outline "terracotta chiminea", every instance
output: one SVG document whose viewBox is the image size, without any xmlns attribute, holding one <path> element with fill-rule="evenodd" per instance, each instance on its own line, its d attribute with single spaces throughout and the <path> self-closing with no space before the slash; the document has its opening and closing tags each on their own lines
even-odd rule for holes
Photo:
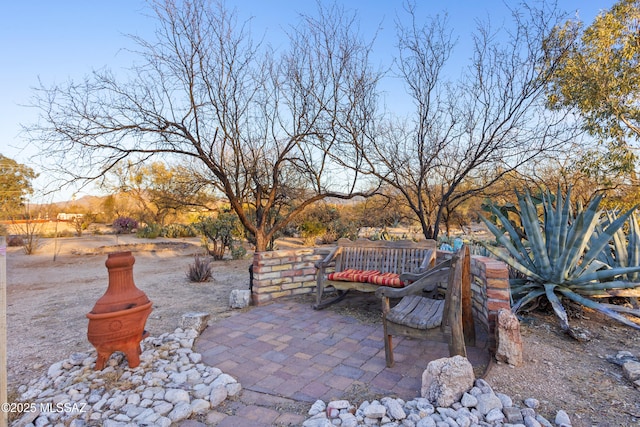
<svg viewBox="0 0 640 427">
<path fill-rule="evenodd" d="M 105 264 L 109 274 L 109 282 L 107 291 L 96 303 L 92 311 L 86 315 L 89 320 L 87 337 L 98 353 L 95 369 L 102 370 L 111 354 L 116 351 L 121 351 L 125 353 L 130 367 L 136 367 L 140 364 L 139 356 L 141 352 L 140 343 L 148 334 L 144 329 L 145 323 L 152 309 L 152 302 L 147 298 L 146 294 L 135 286 L 133 279 L 133 265 L 136 261 L 130 251 L 109 254 Z"/>
</svg>

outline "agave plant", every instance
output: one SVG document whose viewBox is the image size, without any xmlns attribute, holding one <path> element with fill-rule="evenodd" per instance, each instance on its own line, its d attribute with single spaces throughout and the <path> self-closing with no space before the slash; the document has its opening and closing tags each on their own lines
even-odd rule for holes
<svg viewBox="0 0 640 427">
<path fill-rule="evenodd" d="M 542 221 L 529 193 L 521 194 L 517 192 L 520 220 L 527 238 L 522 240 L 507 218 L 497 208 L 491 209 L 497 220 L 495 224 L 487 219 L 483 219 L 502 247 L 484 246 L 493 254 L 515 270 L 523 274 L 527 278 L 512 281 L 511 289 L 514 300 L 514 312 L 543 298 L 547 299 L 560 321 L 562 329 L 576 337 L 568 322 L 568 317 L 561 298 L 566 298 L 584 306 L 597 310 L 629 326 L 640 329 L 640 325 L 618 313 L 622 311 L 640 318 L 640 310 L 616 310 L 609 305 L 594 301 L 591 296 L 613 290 L 636 288 L 640 285 L 622 278 L 640 271 L 639 265 L 612 267 L 598 259 L 633 212 L 635 207 L 611 221 L 601 224 L 602 213 L 599 209 L 602 194 L 593 198 L 586 209 L 582 209 L 574 216 L 571 207 L 569 190 L 564 200 L 559 187 L 555 198 L 547 191 L 542 201 L 543 211 Z"/>
</svg>

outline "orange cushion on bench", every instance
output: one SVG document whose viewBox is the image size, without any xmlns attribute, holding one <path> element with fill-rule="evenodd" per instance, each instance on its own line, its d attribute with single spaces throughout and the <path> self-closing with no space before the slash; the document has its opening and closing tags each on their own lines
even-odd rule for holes
<svg viewBox="0 0 640 427">
<path fill-rule="evenodd" d="M 366 282 L 369 276 L 380 274 L 380 272 L 376 270 L 364 270 L 348 269 L 341 272 L 336 272 L 328 274 L 327 278 L 328 280 L 341 281 Z"/>
<path fill-rule="evenodd" d="M 369 283 L 375 284 L 383 286 L 398 287 L 402 287 L 404 286 L 400 279 L 400 275 L 393 273 L 381 273 L 379 274 L 368 277 Z"/>
<path fill-rule="evenodd" d="M 327 279 L 337 281 L 347 281 L 368 283 L 383 286 L 400 287 L 404 286 L 400 279 L 399 275 L 394 273 L 382 273 L 376 270 L 364 270 L 348 269 L 341 272 L 336 272 L 328 274 Z"/>
</svg>

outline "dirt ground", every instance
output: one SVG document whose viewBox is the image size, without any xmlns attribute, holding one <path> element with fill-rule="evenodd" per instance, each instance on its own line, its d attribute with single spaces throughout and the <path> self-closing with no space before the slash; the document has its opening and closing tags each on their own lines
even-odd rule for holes
<svg viewBox="0 0 640 427">
<path fill-rule="evenodd" d="M 86 335 L 88 321 L 85 315 L 107 288 L 108 278 L 105 262 L 108 253 L 130 249 L 135 256 L 134 275 L 136 286 L 144 291 L 153 302 L 153 310 L 145 328 L 154 336 L 173 331 L 179 325 L 182 314 L 191 311 L 203 311 L 211 314 L 210 325 L 229 314 L 229 295 L 232 289 L 248 289 L 250 259 L 216 261 L 213 265 L 213 280 L 205 283 L 190 283 L 185 274 L 195 254 L 201 252 L 197 239 L 138 239 L 133 236 L 94 235 L 75 238 L 45 239 L 37 254 L 28 256 L 18 247 L 8 247 L 7 252 L 7 344 L 9 397 L 17 397 L 17 387 L 43 374 L 51 364 L 68 357 L 71 352 L 91 350 Z M 542 403 L 539 412 L 549 417 L 561 408 L 570 414 L 574 426 L 630 426 L 640 424 L 640 391 L 623 377 L 621 368 L 606 359 L 624 349 L 640 358 L 640 332 L 602 318 L 596 313 L 576 310 L 570 323 L 589 331 L 592 339 L 586 342 L 576 342 L 561 333 L 554 318 L 545 314 L 531 314 L 524 318 L 521 327 L 524 344 L 524 366 L 516 368 L 498 364 L 491 368 L 486 378 L 496 391 L 508 394 L 517 402 L 529 397 L 538 399 Z M 379 316 L 366 312 L 361 321 L 379 321 Z"/>
</svg>

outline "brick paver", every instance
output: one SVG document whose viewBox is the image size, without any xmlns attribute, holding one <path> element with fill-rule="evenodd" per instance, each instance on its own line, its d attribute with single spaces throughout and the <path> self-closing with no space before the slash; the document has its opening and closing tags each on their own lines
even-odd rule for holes
<svg viewBox="0 0 640 427">
<path fill-rule="evenodd" d="M 369 324 L 331 310 L 314 311 L 310 306 L 294 299 L 275 302 L 236 313 L 209 326 L 198 339 L 195 350 L 202 354 L 204 363 L 217 367 L 238 380 L 244 389 L 310 403 L 319 398 L 326 401 L 337 398 L 354 383 L 366 384 L 373 392 L 409 399 L 419 396 L 422 372 L 430 360 L 448 356 L 448 346 L 444 344 L 394 337 L 396 365 L 392 368 L 386 368 L 381 324 Z M 488 362 L 488 354 L 483 350 L 469 349 L 469 358 L 474 365 Z"/>
</svg>

